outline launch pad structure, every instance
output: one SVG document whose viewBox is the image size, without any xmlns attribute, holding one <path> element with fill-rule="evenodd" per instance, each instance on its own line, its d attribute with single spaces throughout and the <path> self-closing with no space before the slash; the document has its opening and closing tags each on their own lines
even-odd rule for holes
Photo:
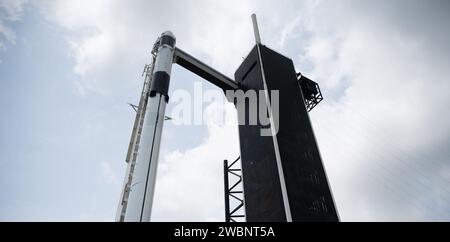
<svg viewBox="0 0 450 242">
<path fill-rule="evenodd" d="M 175 63 L 194 73 L 215 85 L 224 91 L 253 90 L 265 94 L 256 98 L 265 103 L 267 108 L 256 110 L 268 116 L 270 124 L 264 124 L 258 120 L 257 124 L 239 123 L 240 157 L 232 162 L 224 161 L 225 221 L 230 222 L 243 217 L 248 222 L 286 222 L 309 221 L 339 221 L 338 215 L 312 127 L 308 112 L 312 110 L 323 98 L 317 83 L 295 71 L 292 60 L 262 45 L 255 14 L 252 18 L 256 44 L 237 70 L 233 79 L 212 68 L 176 46 L 175 36 L 169 31 L 162 33 L 153 46 L 150 64 L 144 70 L 145 79 L 138 106 L 135 108 L 136 114 L 126 159 L 127 170 L 115 221 L 147 222 L 151 220 L 151 216 L 158 159 L 166 106 L 169 101 L 168 94 L 172 64 Z M 238 111 L 238 118 L 245 120 L 250 119 L 249 100 L 240 101 L 231 100 L 238 110 L 243 107 L 244 113 Z M 237 176 L 238 180 L 230 185 L 229 175 Z M 230 198 L 238 201 L 236 207 L 231 208 Z M 280 92 L 277 100 L 272 97 L 272 91 Z M 269 135 L 260 135 L 263 128 L 270 131 Z M 273 109 L 271 103 L 278 101 L 278 110 Z M 241 207 L 245 209 L 245 214 L 236 214 Z M 239 183 L 242 183 L 242 190 L 237 190 Z M 234 167 L 240 161 L 240 168 Z M 278 115 L 272 115 L 276 111 Z"/>
</svg>

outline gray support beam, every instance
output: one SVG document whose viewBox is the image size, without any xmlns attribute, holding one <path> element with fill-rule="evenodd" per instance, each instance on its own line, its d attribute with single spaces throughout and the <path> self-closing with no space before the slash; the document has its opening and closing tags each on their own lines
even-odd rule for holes
<svg viewBox="0 0 450 242">
<path fill-rule="evenodd" d="M 230 78 L 221 73 L 205 64 L 194 57 L 185 52 L 178 48 L 175 48 L 175 62 L 186 69 L 196 74 L 224 90 L 235 90 L 239 88 L 239 84 Z"/>
</svg>

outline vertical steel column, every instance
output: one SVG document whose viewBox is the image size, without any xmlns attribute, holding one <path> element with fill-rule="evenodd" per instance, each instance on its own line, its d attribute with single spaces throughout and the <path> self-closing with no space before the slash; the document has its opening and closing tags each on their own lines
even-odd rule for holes
<svg viewBox="0 0 450 242">
<path fill-rule="evenodd" d="M 151 218 L 151 214 L 156 176 L 157 166 L 166 104 L 169 100 L 168 93 L 172 65 L 174 57 L 175 43 L 175 37 L 169 30 L 161 35 L 155 63 L 146 111 L 144 119 L 141 142 L 136 161 L 135 171 L 130 189 L 130 193 L 125 217 L 125 221 L 149 222 Z"/>
<path fill-rule="evenodd" d="M 234 165 L 240 160 L 240 156 L 230 164 L 228 164 L 228 160 L 224 160 L 224 184 L 225 206 L 225 222 L 238 222 L 235 218 L 245 218 L 245 214 L 239 214 L 240 209 L 244 207 L 244 201 L 243 186 L 239 191 L 239 185 L 242 181 L 242 168 L 233 168 Z M 230 173 L 239 179 L 233 182 L 231 187 L 229 183 L 230 181 Z M 238 204 L 234 206 L 232 211 L 230 207 L 231 206 L 230 201 L 232 197 L 236 203 L 237 200 Z M 241 194 L 242 198 L 241 198 L 236 194 Z M 246 211 L 240 211 L 245 212 Z"/>
<path fill-rule="evenodd" d="M 226 222 L 230 222 L 230 211 L 229 194 L 229 186 L 228 167 L 228 161 L 226 160 L 224 160 L 224 189 L 225 207 L 225 220 Z"/>
</svg>

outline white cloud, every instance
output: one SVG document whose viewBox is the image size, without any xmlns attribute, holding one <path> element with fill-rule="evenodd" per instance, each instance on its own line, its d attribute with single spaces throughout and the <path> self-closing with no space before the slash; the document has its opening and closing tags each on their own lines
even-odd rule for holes
<svg viewBox="0 0 450 242">
<path fill-rule="evenodd" d="M 305 44 L 306 54 L 302 57 L 312 63 L 313 69 L 308 74 L 319 82 L 325 95 L 325 102 L 311 113 L 325 162 L 343 219 L 360 220 L 416 220 L 449 218 L 435 213 L 448 210 L 448 205 L 432 204 L 435 199 L 450 200 L 450 193 L 443 188 L 449 179 L 436 174 L 441 169 L 450 169 L 443 159 L 425 161 L 429 159 L 420 154 L 430 152 L 432 148 L 448 142 L 450 130 L 447 125 L 450 121 L 449 115 L 439 115 L 444 111 L 442 103 L 449 103 L 450 99 L 443 94 L 450 88 L 448 63 L 430 48 L 434 42 L 424 42 L 421 37 L 422 33 L 415 34 L 398 28 L 390 22 L 377 21 L 377 13 L 370 11 L 369 7 L 351 7 L 339 4 L 326 4 L 332 6 L 319 5 L 308 15 L 311 37 Z M 332 17 L 337 13 L 347 13 L 345 18 Z M 392 22 L 402 21 L 402 16 L 397 16 Z M 329 18 L 324 18 L 316 15 L 321 12 Z M 431 91 L 430 80 L 436 87 Z M 351 23 L 347 19 L 359 19 Z M 437 188 L 441 193 L 432 192 Z"/>
<path fill-rule="evenodd" d="M 117 177 L 116 173 L 112 166 L 109 162 L 101 161 L 103 162 L 100 162 L 101 175 L 102 181 L 108 184 L 117 185 L 119 185 L 119 181 Z"/>
<path fill-rule="evenodd" d="M 121 1 L 112 1 L 94 0 L 87 4 L 83 1 L 50 1 L 40 7 L 47 17 L 49 21 L 61 26 L 69 31 L 68 38 L 71 48 L 71 54 L 75 61 L 74 72 L 82 77 L 81 83 L 87 91 L 108 93 L 114 91 L 118 83 L 133 77 L 137 77 L 144 63 L 148 62 L 150 51 L 154 42 L 161 32 L 170 29 L 176 34 L 179 46 L 209 61 L 214 66 L 228 74 L 232 74 L 236 66 L 251 46 L 248 41 L 241 41 L 245 38 L 251 39 L 251 23 L 249 22 L 250 8 L 245 1 L 240 1 L 240 7 L 236 8 L 233 3 L 214 3 L 202 1 L 188 3 L 177 1 L 136 1 L 131 4 Z M 243 22 L 248 22 L 247 26 L 234 27 Z M 122 70 L 120 73 L 111 70 Z"/>
<path fill-rule="evenodd" d="M 13 29 L 9 26 L 12 22 L 19 21 L 22 17 L 27 0 L 1 0 L 0 3 L 0 50 L 5 50 L 8 44 L 15 44 L 16 35 Z"/>
</svg>

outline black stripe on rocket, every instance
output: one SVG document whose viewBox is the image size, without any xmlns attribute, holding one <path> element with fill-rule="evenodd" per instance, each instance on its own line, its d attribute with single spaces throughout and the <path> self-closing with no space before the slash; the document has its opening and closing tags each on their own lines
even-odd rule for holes
<svg viewBox="0 0 450 242">
<path fill-rule="evenodd" d="M 169 101 L 168 90 L 170 82 L 170 77 L 169 70 L 155 70 L 149 93 L 150 97 L 156 96 L 157 92 L 158 93 L 165 96 L 165 99 L 166 103 Z M 174 48 L 175 44 L 175 40 L 176 41 L 174 37 L 170 35 L 163 35 L 160 40 L 160 46 L 163 48 Z"/>
<path fill-rule="evenodd" d="M 173 36 L 168 35 L 164 35 L 161 37 L 160 44 L 161 46 L 166 45 L 167 45 L 173 48 L 175 45 L 175 38 L 171 37 Z"/>
<path fill-rule="evenodd" d="M 157 92 L 158 93 L 165 96 L 165 98 L 166 104 L 169 100 L 168 91 L 170 80 L 170 76 L 167 72 L 163 71 L 158 71 L 154 73 L 153 79 L 151 84 L 150 93 L 150 97 L 156 96 Z"/>
</svg>

